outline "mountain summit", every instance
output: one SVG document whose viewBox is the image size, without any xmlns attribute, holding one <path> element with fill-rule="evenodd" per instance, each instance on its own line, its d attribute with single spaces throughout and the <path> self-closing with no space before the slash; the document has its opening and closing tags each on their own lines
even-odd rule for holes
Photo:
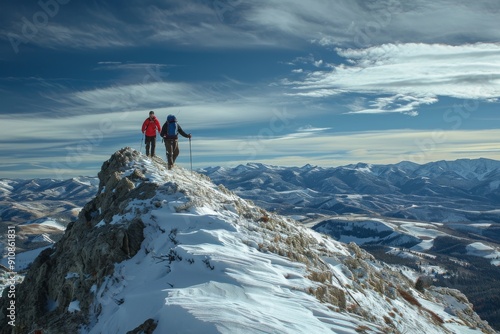
<svg viewBox="0 0 500 334">
<path fill-rule="evenodd" d="M 70 224 L 61 240 L 41 253 L 33 263 L 23 282 L 16 289 L 16 309 L 15 328 L 8 324 L 6 290 L 1 300 L 0 327 L 3 333 L 30 333 L 36 330 L 49 333 L 494 333 L 490 326 L 479 318 L 463 294 L 456 290 L 433 287 L 415 290 L 415 283 L 396 268 L 378 261 L 354 244 L 343 244 L 303 226 L 290 219 L 266 211 L 232 193 L 222 186 L 217 186 L 207 177 L 178 167 L 169 171 L 165 162 L 158 158 L 150 159 L 131 148 L 125 148 L 112 155 L 99 172 L 99 188 L 96 197 L 85 205 L 75 222 Z"/>
</svg>

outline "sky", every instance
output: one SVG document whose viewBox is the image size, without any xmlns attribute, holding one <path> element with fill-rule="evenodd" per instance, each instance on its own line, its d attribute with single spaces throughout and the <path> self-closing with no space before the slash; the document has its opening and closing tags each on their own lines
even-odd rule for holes
<svg viewBox="0 0 500 334">
<path fill-rule="evenodd" d="M 182 128 L 193 135 L 191 141 L 180 138 L 180 154 L 177 163 L 185 167 L 232 166 L 253 162 L 282 166 L 302 166 L 306 164 L 330 167 L 362 162 L 376 164 L 395 163 L 406 160 L 418 163 L 479 157 L 500 159 L 500 117 L 498 113 L 500 90 L 500 30 L 498 24 L 500 5 L 499 1 L 423 0 L 408 1 L 392 0 L 197 0 L 95 1 L 55 0 L 25 1 L 3 1 L 0 13 L 0 178 L 50 178 L 65 179 L 77 176 L 96 176 L 102 165 L 115 151 L 128 146 L 145 153 L 141 125 L 152 109 L 163 125 L 168 114 L 175 114 Z M 156 154 L 165 159 L 165 148 L 158 138 Z"/>
</svg>

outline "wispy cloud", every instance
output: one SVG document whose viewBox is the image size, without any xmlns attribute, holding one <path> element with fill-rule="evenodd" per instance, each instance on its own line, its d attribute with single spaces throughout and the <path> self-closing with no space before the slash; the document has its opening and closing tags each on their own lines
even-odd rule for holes
<svg viewBox="0 0 500 334">
<path fill-rule="evenodd" d="M 338 54 L 346 59 L 347 64 L 334 65 L 333 69 L 309 73 L 300 80 L 282 82 L 293 89 L 292 94 L 313 97 L 323 97 L 341 93 L 361 93 L 375 95 L 366 107 L 358 105 L 350 111 L 357 113 L 401 112 L 414 115 L 421 105 L 434 103 L 442 96 L 464 99 L 480 99 L 494 102 L 500 95 L 500 44 L 471 44 L 456 46 L 437 44 L 413 44 L 390 44 L 364 49 L 337 49 Z"/>
<path fill-rule="evenodd" d="M 314 127 L 311 125 L 308 125 L 301 127 L 296 131 L 301 132 L 308 132 L 312 133 L 324 131 L 331 129 L 329 128 L 320 128 Z"/>
<path fill-rule="evenodd" d="M 70 115 L 79 115 L 84 111 L 88 114 L 103 114 L 111 112 L 115 113 L 154 109 L 164 112 L 183 111 L 189 114 L 195 114 L 198 120 L 204 124 L 223 126 L 231 122 L 241 124 L 250 121 L 261 122 L 269 119 L 272 110 L 284 102 L 280 95 L 271 88 L 265 87 L 258 89 L 254 87 L 249 87 L 233 80 L 225 79 L 224 81 L 196 83 L 161 81 L 124 85 L 115 85 L 96 89 L 71 91 L 53 95 L 52 99 L 59 105 L 59 111 L 63 114 Z"/>
<path fill-rule="evenodd" d="M 500 4 L 494 0 L 489 0 L 478 2 L 447 0 L 438 0 L 430 2 L 426 0 L 416 0 L 411 2 L 396 0 L 367 1 L 363 0 L 309 1 L 292 0 L 288 1 L 274 0 L 257 0 L 245 14 L 245 19 L 254 24 L 259 29 L 299 37 L 303 40 L 309 40 L 324 46 L 354 47 L 358 48 L 390 43 L 395 40 L 405 43 L 420 42 L 429 44 L 442 43 L 461 44 L 468 41 L 493 42 L 500 40 L 500 31 L 495 28 L 500 10 Z"/>
<path fill-rule="evenodd" d="M 364 113 L 368 114 L 385 113 L 391 112 L 407 114 L 411 116 L 419 115 L 417 111 L 419 107 L 425 104 L 432 104 L 438 101 L 437 97 L 429 96 L 416 96 L 400 94 L 397 94 L 393 96 L 376 98 L 372 101 L 370 103 L 368 107 L 364 106 L 351 106 L 351 113 Z"/>
<path fill-rule="evenodd" d="M 260 140 L 257 147 L 243 139 L 234 139 L 230 140 L 205 138 L 197 143 L 196 156 L 205 161 L 211 156 L 217 155 L 221 158 L 217 165 L 235 165 L 248 162 L 260 162 L 277 165 L 301 166 L 307 163 L 323 166 L 345 165 L 357 162 L 378 163 L 382 164 L 399 162 L 403 160 L 409 160 L 419 163 L 441 160 L 445 156 L 451 160 L 467 157 L 474 158 L 497 155 L 499 151 L 498 146 L 495 140 L 500 134 L 500 130 L 465 131 L 460 130 L 443 132 L 441 140 L 434 145 L 422 147 L 420 142 L 430 140 L 436 136 L 435 131 L 412 131 L 408 130 L 374 131 L 335 134 L 324 132 L 311 136 L 291 136 L 284 140 L 277 140 L 270 138 Z"/>
<path fill-rule="evenodd" d="M 500 129 L 470 131 L 462 130 L 452 130 L 441 133 L 437 142 L 435 131 L 391 130 L 341 133 L 333 133 L 324 128 L 309 127 L 303 131 L 296 131 L 288 134 L 276 132 L 272 135 L 232 136 L 216 135 L 209 133 L 205 136 L 200 134 L 202 127 L 211 127 L 204 123 L 206 118 L 199 119 L 202 113 L 189 113 L 187 109 L 180 112 L 183 127 L 190 132 L 194 130 L 192 149 L 194 167 L 205 167 L 209 165 L 227 165 L 234 166 L 241 163 L 259 162 L 277 165 L 301 166 L 308 163 L 323 166 L 339 166 L 357 162 L 378 163 L 396 163 L 402 160 L 409 160 L 420 163 L 445 159 L 472 158 L 498 156 L 499 150 L 496 138 L 500 137 Z M 0 121 L 0 130 L 10 142 L 15 141 L 16 145 L 5 145 L 2 154 L 10 157 L 7 161 L 0 163 L 0 172 L 4 169 L 9 170 L 9 177 L 65 177 L 69 175 L 96 175 L 99 167 L 113 152 L 125 146 L 130 146 L 138 150 L 141 145 L 140 125 L 146 115 L 143 110 L 124 114 L 109 113 L 100 116 L 84 115 L 75 118 L 55 119 L 40 119 L 35 122 L 25 124 L 25 131 L 21 134 L 13 128 L 2 125 L 6 122 Z M 187 141 L 180 138 L 181 155 L 178 163 L 187 167 L 189 162 Z M 158 142 L 158 154 L 163 157 L 164 147 Z M 38 155 L 24 154 L 22 152 L 38 152 Z M 422 142 L 428 143 L 430 140 L 434 144 L 422 146 Z M 18 166 L 15 173 L 12 166 Z M 280 138 L 288 140 L 276 140 Z"/>
<path fill-rule="evenodd" d="M 58 10 L 49 17 L 47 21 L 37 25 L 34 33 L 24 34 L 26 24 L 35 14 L 46 15 L 42 7 L 34 3 L 19 11 L 8 5 L 0 21 L 1 38 L 9 42 L 7 36 L 14 34 L 27 42 L 47 48 L 59 48 L 95 49 L 137 46 L 168 43 L 193 47 L 228 48 L 284 45 L 296 47 L 311 42 L 324 46 L 353 47 L 365 47 L 398 41 L 402 43 L 420 42 L 429 44 L 446 42 L 458 45 L 468 41 L 491 42 L 500 40 L 500 31 L 496 28 L 500 6 L 497 0 L 486 0 L 479 2 L 447 0 L 417 0 L 410 2 L 398 0 L 382 0 L 378 1 L 352 0 L 325 1 L 275 0 L 204 1 L 194 0 L 177 1 L 171 0 L 146 2 L 134 0 L 127 2 L 127 6 L 111 2 L 76 3 L 72 2 L 58 6 Z"/>
<path fill-rule="evenodd" d="M 17 54 L 26 43 L 50 49 L 83 49 L 90 50 L 114 48 L 148 46 L 155 45 L 160 47 L 166 43 L 178 46 L 188 46 L 192 48 L 246 48 L 260 46 L 274 47 L 276 41 L 265 34 L 258 35 L 251 26 L 238 24 L 241 21 L 230 21 L 229 16 L 237 17 L 246 6 L 234 6 L 221 2 L 204 2 L 195 0 L 177 1 L 154 1 L 147 3 L 132 0 L 127 2 L 127 6 L 111 2 L 78 3 L 72 2 L 57 7 L 57 11 L 48 16 L 43 7 L 33 4 L 20 11 L 12 10 L 9 16 L 0 16 L 4 19 L 0 26 L 0 38 L 9 43 L 14 39 L 20 43 L 15 46 Z M 48 17 L 42 24 L 30 22 L 32 16 Z"/>
</svg>

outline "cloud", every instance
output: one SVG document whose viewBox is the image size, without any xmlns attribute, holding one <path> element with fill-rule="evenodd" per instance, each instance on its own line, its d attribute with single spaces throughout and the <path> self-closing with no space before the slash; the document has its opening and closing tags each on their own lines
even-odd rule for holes
<svg viewBox="0 0 500 334">
<path fill-rule="evenodd" d="M 329 128 L 318 128 L 314 127 L 311 125 L 308 125 L 301 127 L 296 131 L 301 132 L 308 132 L 312 133 L 325 131 L 331 129 Z"/>
<path fill-rule="evenodd" d="M 65 100 L 71 105 L 77 108 L 91 110 L 94 112 L 114 110 L 132 110 L 140 107 L 148 109 L 161 106 L 174 106 L 182 104 L 190 100 L 195 97 L 191 85 L 184 83 L 158 82 L 147 82 L 143 84 L 121 85 L 82 91 L 77 91 L 66 95 Z"/>
<path fill-rule="evenodd" d="M 476 2 L 461 0 L 417 0 L 410 2 L 395 0 L 366 1 L 362 0 L 338 0 L 334 2 L 321 0 L 302 1 L 298 0 L 270 0 L 206 1 L 193 0 L 142 1 L 130 0 L 125 7 L 120 3 L 111 1 L 93 2 L 71 2 L 58 6 L 57 10 L 48 14 L 44 8 L 36 3 L 19 8 L 9 4 L 0 16 L 0 37 L 10 42 L 6 36 L 16 36 L 25 42 L 48 48 L 58 48 L 95 49 L 169 44 L 194 48 L 217 48 L 282 47 L 299 47 L 311 42 L 324 46 L 364 48 L 389 43 L 396 40 L 402 43 L 447 43 L 458 45 L 471 41 L 492 42 L 500 40 L 500 32 L 497 27 L 500 4 L 495 0 L 487 0 Z M 26 22 L 33 24 L 33 19 L 37 14 L 40 19 L 44 14 L 47 20 L 37 24 L 35 33 L 27 33 Z"/>
<path fill-rule="evenodd" d="M 23 50 L 24 44 L 31 44 L 50 49 L 72 49 L 99 50 L 107 48 L 140 47 L 151 46 L 163 47 L 167 43 L 171 46 L 187 46 L 193 48 L 245 48 L 259 46 L 275 47 L 275 40 L 270 40 L 266 34 L 256 35 L 251 27 L 241 25 L 231 20 L 239 16 L 243 6 L 224 5 L 224 2 L 204 2 L 196 0 L 176 1 L 151 1 L 147 2 L 130 0 L 125 7 L 120 3 L 108 1 L 87 3 L 72 2 L 59 6 L 54 13 L 47 14 L 43 7 L 32 4 L 25 7 L 22 11 L 12 8 L 10 15 L 1 15 L 4 20 L 0 21 L 0 37 L 10 43 L 17 53 Z M 34 22 L 32 17 L 47 18 L 42 22 Z"/>
<path fill-rule="evenodd" d="M 485 42 L 495 42 L 499 40 L 499 31 L 494 29 L 500 10 L 500 2 L 493 0 L 474 2 L 463 0 L 442 0 L 430 2 L 425 0 L 418 0 L 410 3 L 400 2 L 400 8 L 393 13 L 391 22 L 387 27 L 390 31 L 393 39 L 403 42 L 413 42 L 418 41 L 428 43 L 446 43 L 457 45 L 472 41 Z M 382 40 L 380 35 L 379 42 L 388 42 Z"/>
<path fill-rule="evenodd" d="M 288 94 L 312 97 L 323 97 L 345 93 L 354 93 L 375 95 L 366 106 L 357 105 L 351 112 L 362 113 L 399 112 L 414 115 L 421 105 L 436 103 L 439 97 L 450 97 L 462 99 L 479 99 L 487 101 L 495 101 L 500 95 L 500 44 L 486 44 L 480 43 L 455 46 L 439 44 L 389 44 L 363 49 L 337 49 L 338 54 L 345 59 L 346 64 L 332 65 L 332 69 L 307 73 L 302 80 L 284 80 L 283 84 L 293 90 Z"/>
<path fill-rule="evenodd" d="M 285 36 L 295 38 L 297 43 L 302 43 L 299 41 L 307 41 L 307 42 L 324 38 L 330 39 L 335 45 L 348 43 L 352 38 L 351 34 L 346 30 L 350 23 L 357 16 L 362 16 L 367 14 L 359 10 L 358 3 L 351 1 L 308 1 L 292 0 L 284 2 L 277 0 L 273 0 L 267 1 L 259 0 L 257 1 L 252 1 L 252 5 L 245 10 L 243 18 L 246 25 L 256 31 L 261 35 L 267 34 L 277 40 L 281 40 Z"/>
<path fill-rule="evenodd" d="M 243 164 L 249 162 L 259 162 L 276 165 L 302 166 L 307 163 L 323 166 L 336 166 L 350 164 L 354 162 L 362 162 L 379 164 L 396 163 L 405 160 L 421 163 L 445 159 L 452 160 L 463 158 L 500 157 L 500 150 L 495 139 L 500 135 L 500 130 L 496 129 L 488 130 L 457 130 L 443 131 L 437 138 L 436 131 L 418 131 L 405 129 L 401 130 L 340 133 L 335 134 L 324 132 L 311 136 L 291 136 L 284 140 L 277 140 L 273 138 L 262 138 L 256 143 L 254 139 L 246 140 L 242 138 L 230 140 L 207 138 L 197 142 L 196 156 L 201 160 L 206 161 L 212 156 L 218 156 L 217 165 L 222 166 Z"/>
<path fill-rule="evenodd" d="M 351 105 L 351 113 L 362 113 L 371 114 L 392 112 L 393 113 L 400 113 L 407 114 L 411 116 L 419 115 L 417 111 L 420 106 L 424 104 L 432 104 L 438 101 L 437 97 L 427 96 L 423 96 L 417 97 L 409 95 L 398 94 L 393 96 L 376 98 L 370 102 L 369 108 Z"/>
<path fill-rule="evenodd" d="M 496 29 L 500 5 L 496 0 L 487 0 L 479 2 L 448 0 L 438 0 L 430 2 L 426 0 L 417 0 L 410 2 L 398 0 L 390 0 L 368 1 L 364 0 L 312 1 L 289 0 L 285 2 L 280 0 L 254 0 L 249 8 L 244 11 L 244 18 L 250 27 L 259 32 L 264 32 L 277 38 L 281 35 L 287 35 L 302 40 L 311 41 L 323 46 L 350 47 L 363 48 L 398 41 L 405 44 L 419 42 L 428 44 L 445 43 L 457 45 L 472 41 L 485 42 L 494 42 L 500 40 L 500 31 Z"/>
<path fill-rule="evenodd" d="M 350 164 L 354 162 L 379 163 L 395 163 L 405 160 L 423 163 L 445 159 L 452 160 L 466 157 L 471 158 L 487 157 L 500 159 L 500 152 L 496 138 L 500 138 L 500 130 L 496 129 L 467 130 L 433 131 L 397 130 L 346 132 L 333 133 L 325 129 L 311 128 L 309 132 L 295 132 L 290 135 L 275 130 L 274 135 L 239 136 L 231 137 L 210 133 L 206 136 L 201 135 L 199 130 L 193 132 L 192 151 L 194 168 L 210 166 L 235 166 L 241 163 L 256 162 L 285 166 L 301 166 L 307 163 L 323 166 L 336 166 Z M 129 146 L 139 150 L 142 138 L 139 130 L 140 124 L 147 115 L 144 110 L 121 115 L 112 113 L 98 116 L 92 115 L 82 115 L 76 118 L 58 119 L 42 119 L 24 124 L 25 132 L 20 134 L 16 129 L 11 129 L 0 119 L 0 130 L 9 141 L 16 141 L 16 145 L 3 145 L 0 153 L 10 158 L 0 164 L 0 171 L 5 170 L 4 177 L 19 177 L 23 178 L 40 177 L 65 178 L 81 175 L 96 176 L 103 161 L 107 160 L 113 152 L 125 146 Z M 204 119 L 200 121 L 196 115 L 188 114 L 187 110 L 180 113 L 183 128 L 190 131 L 197 123 L 200 128 Z M 181 138 L 179 164 L 187 169 L 189 165 L 189 148 L 187 141 Z M 163 157 L 164 147 L 157 141 L 159 157 Z M 284 137 L 288 140 L 276 140 Z"/>
<path fill-rule="evenodd" d="M 320 133 L 332 129 L 330 128 L 318 128 L 314 127 L 311 125 L 307 125 L 305 126 L 299 127 L 297 130 L 290 133 L 283 134 L 281 133 L 276 133 L 274 137 L 273 138 L 269 138 L 267 139 L 280 141 L 283 140 L 287 140 L 300 138 L 304 138 L 317 135 Z"/>
<path fill-rule="evenodd" d="M 227 81 L 213 84 L 193 84 L 174 82 L 155 82 L 143 84 L 113 86 L 95 89 L 60 92 L 51 96 L 56 104 L 52 106 L 50 115 L 40 114 L 39 110 L 34 110 L 32 114 L 26 114 L 20 119 L 11 114 L 0 115 L 0 130 L 5 137 L 20 144 L 25 141 L 31 143 L 31 149 L 37 152 L 43 151 L 47 154 L 61 155 L 57 151 L 63 146 L 79 140 L 96 131 L 108 141 L 126 137 L 131 133 L 139 133 L 139 126 L 146 117 L 149 110 L 154 110 L 162 124 L 169 113 L 180 115 L 179 120 L 186 131 L 209 131 L 214 136 L 224 130 L 226 134 L 235 133 L 242 136 L 248 134 L 258 137 L 262 134 L 267 136 L 269 132 L 280 135 L 292 124 L 295 113 L 287 109 L 281 100 L 275 100 L 276 94 L 268 87 L 264 87 L 265 92 L 252 87 L 247 92 L 247 87 L 234 81 Z M 22 122 L 23 132 L 10 125 L 14 122 Z"/>
<path fill-rule="evenodd" d="M 212 126 L 223 127 L 251 122 L 257 123 L 272 119 L 274 110 L 278 108 L 283 108 L 283 98 L 272 88 L 266 86 L 261 88 L 250 87 L 233 80 L 227 79 L 220 82 L 187 83 L 183 82 L 156 81 L 134 84 L 116 85 L 95 89 L 71 91 L 52 95 L 51 99 L 58 104 L 58 112 L 62 115 L 79 115 L 83 112 L 95 115 L 113 113 L 118 114 L 128 112 L 133 113 L 138 110 L 155 110 L 166 114 L 174 112 L 182 112 L 186 115 L 196 115 L 198 122 Z"/>
</svg>

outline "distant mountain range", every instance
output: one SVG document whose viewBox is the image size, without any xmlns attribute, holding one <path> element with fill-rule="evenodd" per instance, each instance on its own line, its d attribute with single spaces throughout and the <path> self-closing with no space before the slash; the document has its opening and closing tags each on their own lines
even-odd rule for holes
<svg viewBox="0 0 500 334">
<path fill-rule="evenodd" d="M 473 235 L 480 240 L 500 243 L 500 161 L 485 159 L 462 159 L 454 161 L 439 161 L 421 165 L 409 162 L 387 165 L 359 164 L 328 168 L 307 165 L 302 167 L 282 167 L 253 163 L 232 168 L 224 167 L 213 167 L 199 170 L 217 184 L 221 184 L 244 198 L 249 199 L 265 209 L 293 217 L 312 227 L 321 223 L 323 230 L 330 229 L 326 226 L 331 219 L 344 225 L 336 225 L 334 229 L 338 235 L 340 226 L 347 226 L 349 221 L 383 217 L 399 226 L 406 222 L 444 223 L 448 229 Z M 3 223 L 37 225 L 48 219 L 63 226 L 75 219 L 81 207 L 97 193 L 98 181 L 97 177 L 80 177 L 67 180 L 40 179 L 26 180 L 0 179 L 0 215 Z M 415 234 L 402 232 L 403 237 L 385 236 L 385 245 L 416 245 L 420 240 L 409 237 Z M 358 237 L 357 242 L 366 243 Z M 443 227 L 435 224 L 435 228 Z"/>
<path fill-rule="evenodd" d="M 268 209 L 273 209 L 286 215 L 315 213 L 332 215 L 353 214 L 365 214 L 427 221 L 452 222 L 489 222 L 500 223 L 500 213 L 494 210 L 500 209 L 500 161 L 485 159 L 463 159 L 454 161 L 440 161 L 420 165 L 409 162 L 387 165 L 373 165 L 361 163 L 339 167 L 325 168 L 308 165 L 301 167 L 280 167 L 251 163 L 233 168 L 221 167 L 206 168 L 201 171 L 214 181 Z"/>
<path fill-rule="evenodd" d="M 40 179 L 23 180 L 19 179 L 0 179 L 0 208 L 1 226 L 2 230 L 8 225 L 15 225 L 19 226 L 17 245 L 19 251 L 34 249 L 47 244 L 46 240 L 58 240 L 62 235 L 68 223 L 76 219 L 81 208 L 96 194 L 99 181 L 97 177 L 79 177 L 66 180 Z M 4 244 L 6 236 L 3 232 L 0 236 L 0 242 Z"/>
<path fill-rule="evenodd" d="M 205 168 L 202 172 L 211 178 L 213 182 L 222 184 L 242 197 L 248 199 L 269 210 L 291 216 L 316 230 L 330 235 L 339 241 L 348 242 L 353 241 L 360 245 L 378 245 L 410 248 L 415 251 L 433 252 L 436 240 L 441 241 L 446 237 L 455 240 L 454 254 L 482 254 L 496 265 L 500 265 L 500 161 L 485 159 L 461 159 L 454 161 L 439 161 L 422 165 L 406 162 L 390 165 L 371 165 L 362 163 L 332 168 L 324 168 L 307 165 L 303 167 L 280 167 L 252 163 L 231 168 L 223 167 Z M 475 251 L 477 247 L 483 248 L 483 252 Z"/>
<path fill-rule="evenodd" d="M 66 180 L 42 179 L 32 179 L 28 180 L 18 179 L 0 179 L 0 215 L 3 221 L 22 222 L 44 216 L 49 212 L 52 214 L 63 214 L 75 208 L 79 208 L 85 204 L 91 197 L 95 195 L 99 180 L 95 177 L 79 177 Z"/>
</svg>

